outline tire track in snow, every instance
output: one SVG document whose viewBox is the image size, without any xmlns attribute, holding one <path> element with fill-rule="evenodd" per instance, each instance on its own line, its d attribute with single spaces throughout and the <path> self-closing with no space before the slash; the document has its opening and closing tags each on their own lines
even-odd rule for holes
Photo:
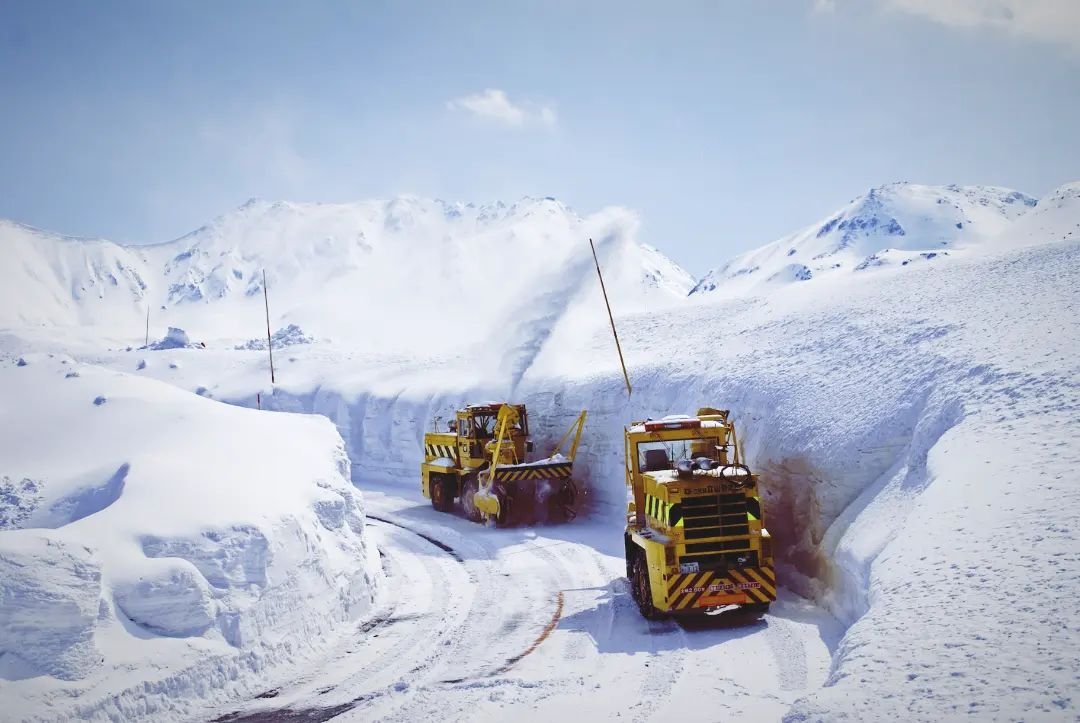
<svg viewBox="0 0 1080 723">
<path fill-rule="evenodd" d="M 453 550 L 469 571 L 475 594 L 465 614 L 440 646 L 431 651 L 429 657 L 413 668 L 398 682 L 370 696 L 357 699 L 352 710 L 366 718 L 412 721 L 426 716 L 435 708 L 445 708 L 447 698 L 441 692 L 449 686 L 475 687 L 478 680 L 491 677 L 490 661 L 493 656 L 509 660 L 518 654 L 518 661 L 537 647 L 545 637 L 516 642 L 514 633 L 523 628 L 527 617 L 506 608 L 505 601 L 517 599 L 523 611 L 550 609 L 547 599 L 528 586 L 529 576 L 514 580 L 516 586 L 511 592 L 503 582 L 504 576 L 495 566 L 495 551 L 479 539 L 462 535 L 448 526 L 439 528 L 437 537 L 422 531 L 413 524 L 404 524 L 390 517 L 381 517 L 384 521 L 402 528 L 446 550 Z M 445 669 L 451 665 L 457 675 L 451 679 L 443 679 Z M 492 636 L 489 631 L 501 623 L 498 635 Z M 453 538 L 454 546 L 442 541 L 449 537 Z M 500 621 L 498 616 L 506 614 L 506 618 Z M 558 619 L 550 624 L 553 630 Z"/>
<path fill-rule="evenodd" d="M 793 632 L 791 624 L 781 618 L 770 614 L 766 616 L 767 626 L 764 637 L 776 664 L 778 682 L 782 691 L 804 690 L 807 686 L 808 672 L 806 651 L 802 640 Z"/>
<path fill-rule="evenodd" d="M 454 614 L 455 602 L 461 599 L 464 585 L 453 585 L 446 563 L 441 564 L 431 557 L 429 545 L 434 545 L 445 552 L 442 544 L 437 544 L 421 535 L 416 535 L 416 542 L 407 542 L 396 550 L 392 544 L 381 546 L 400 569 L 408 571 L 412 581 L 399 587 L 396 603 L 399 607 L 411 607 L 421 601 L 426 602 L 428 611 L 413 619 L 418 620 L 418 629 L 412 628 L 405 637 L 392 648 L 350 674 L 348 679 L 327 690 L 319 691 L 324 695 L 335 689 L 353 691 L 355 687 L 365 687 L 373 692 L 372 681 L 400 679 L 405 665 L 424 654 L 419 650 L 426 645 L 437 645 L 453 632 L 444 624 Z M 416 560 L 421 562 L 424 577 L 428 581 L 427 585 L 416 585 Z M 393 524 L 369 515 L 367 519 L 384 524 Z M 395 524 L 396 529 L 415 535 L 412 531 Z M 398 541 L 409 539 L 409 535 L 398 533 Z M 459 564 L 461 559 L 455 555 L 449 555 Z"/>
<path fill-rule="evenodd" d="M 562 591 L 558 591 L 556 598 L 556 607 L 551 620 L 544 628 L 534 642 L 523 652 L 508 659 L 502 667 L 489 674 L 491 676 L 500 675 L 506 672 L 522 659 L 531 653 L 542 643 L 543 643 L 558 624 L 562 614 L 564 605 L 564 595 Z"/>
<path fill-rule="evenodd" d="M 551 590 L 554 594 L 555 611 L 550 622 L 545 627 L 532 645 L 524 652 L 507 659 L 505 664 L 488 674 L 489 677 L 503 674 L 509 671 L 514 665 L 544 642 L 556 628 L 562 617 L 566 600 L 565 594 L 567 586 L 573 587 L 578 584 L 577 566 L 567 565 L 564 558 L 551 552 L 548 547 L 560 545 L 558 541 L 547 544 L 543 544 L 535 539 L 523 542 L 523 551 L 531 554 L 547 562 L 545 569 L 551 579 Z M 566 658 L 576 660 L 584 658 L 586 654 L 585 649 L 570 647 L 577 641 L 571 640 L 564 648 L 567 653 Z M 573 545 L 566 545 L 572 551 L 576 551 L 577 547 Z"/>
<path fill-rule="evenodd" d="M 663 706 L 663 702 L 672 695 L 672 691 L 684 670 L 686 652 L 688 645 L 686 633 L 675 620 L 668 619 L 656 621 L 645 621 L 649 627 L 646 634 L 651 652 L 643 672 L 644 678 L 638 689 L 637 702 L 631 709 L 634 723 L 642 723 L 657 714 Z M 677 635 L 681 637 L 681 644 L 666 655 L 659 648 L 657 642 L 658 636 Z"/>
<path fill-rule="evenodd" d="M 366 700 L 381 695 L 385 688 L 379 681 L 389 681 L 390 688 L 408 674 L 404 668 L 425 655 L 421 648 L 427 645 L 436 646 L 451 633 L 445 624 L 462 589 L 461 585 L 453 586 L 445 568 L 447 563 L 440 564 L 430 554 L 431 542 L 420 536 L 406 534 L 409 530 L 396 526 L 384 528 L 394 537 L 396 544 L 388 544 L 389 539 L 379 542 L 384 553 L 392 588 L 387 592 L 385 605 L 327 656 L 323 665 L 298 679 L 294 684 L 260 694 L 260 699 L 273 698 L 277 708 L 269 709 L 262 705 L 216 718 L 221 723 L 247 723 L 258 721 L 327 720 L 355 708 Z M 357 668 L 351 659 L 356 654 L 373 656 Z M 328 678 L 334 682 L 312 689 L 314 682 Z M 438 596 L 435 591 L 455 591 L 459 594 Z M 372 655 L 371 647 L 386 647 Z M 385 627 L 385 638 L 376 642 Z M 388 646 L 383 641 L 392 637 Z"/>
<path fill-rule="evenodd" d="M 425 534 L 405 525 L 398 523 L 384 517 L 368 514 L 367 519 L 389 524 L 412 533 L 422 538 L 447 553 L 460 563 L 464 564 L 464 561 L 460 554 L 453 548 L 434 537 Z"/>
<path fill-rule="evenodd" d="M 602 591 L 610 588 L 609 576 L 602 564 L 600 555 L 595 550 L 576 544 L 566 546 L 570 555 L 559 555 L 559 566 L 569 571 L 566 583 L 571 589 L 565 589 L 566 593 L 585 592 L 591 589 Z M 603 628 L 605 641 L 610 639 L 614 617 L 614 599 L 608 605 L 601 599 L 597 609 L 603 617 L 584 629 L 569 631 L 567 640 L 564 646 L 564 658 L 571 661 L 583 660 L 588 657 L 590 650 L 594 645 L 588 638 L 590 634 L 594 638 L 597 649 L 596 669 L 600 668 L 599 648 L 602 644 L 600 630 Z M 571 595 L 570 609 L 576 608 Z M 577 613 L 585 612 L 579 609 Z"/>
</svg>

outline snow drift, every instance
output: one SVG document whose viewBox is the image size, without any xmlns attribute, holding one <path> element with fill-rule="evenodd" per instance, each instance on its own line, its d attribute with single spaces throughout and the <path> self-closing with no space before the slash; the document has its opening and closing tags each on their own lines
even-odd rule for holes
<svg viewBox="0 0 1080 723">
<path fill-rule="evenodd" d="M 326 420 L 312 416 L 269 415 L 210 401 L 161 383 L 42 355 L 25 359 L 23 366 L 0 361 L 0 555 L 0 692 L 7 714 L 19 719 L 184 716 L 217 699 L 258 690 L 259 670 L 317 653 L 342 622 L 357 618 L 369 608 L 380 574 L 376 551 L 366 543 L 360 493 L 348 483 L 349 465 L 340 438 Z"/>
<path fill-rule="evenodd" d="M 270 339 L 262 338 L 251 339 L 244 343 L 235 347 L 238 350 L 257 350 L 266 351 L 271 345 L 274 349 L 291 346 L 314 343 L 315 339 L 306 335 L 298 325 L 290 324 L 273 333 Z"/>
<path fill-rule="evenodd" d="M 169 327 L 164 337 L 161 339 L 148 345 L 146 348 L 150 350 L 166 350 L 192 348 L 201 348 L 201 345 L 192 342 L 188 334 L 184 329 L 175 327 Z"/>
</svg>

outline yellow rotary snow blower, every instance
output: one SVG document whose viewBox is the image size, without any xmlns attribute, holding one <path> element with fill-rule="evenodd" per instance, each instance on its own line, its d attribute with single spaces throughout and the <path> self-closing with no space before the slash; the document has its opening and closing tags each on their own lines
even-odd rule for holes
<svg viewBox="0 0 1080 723">
<path fill-rule="evenodd" d="M 466 517 L 477 522 L 491 520 L 501 527 L 512 524 L 573 519 L 577 491 L 572 478 L 573 465 L 586 419 L 586 409 L 580 413 L 549 457 L 539 460 L 525 461 L 534 448 L 529 433 L 527 410 L 523 404 L 489 403 L 468 406 L 457 411 L 447 430 L 426 433 L 424 440 L 424 460 L 421 466 L 421 490 L 437 511 L 450 512 L 457 498 Z M 564 455 L 562 451 L 568 440 L 571 444 Z"/>
</svg>

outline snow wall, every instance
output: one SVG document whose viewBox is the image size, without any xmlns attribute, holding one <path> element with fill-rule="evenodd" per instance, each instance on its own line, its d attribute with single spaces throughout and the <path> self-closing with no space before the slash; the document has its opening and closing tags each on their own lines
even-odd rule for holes
<svg viewBox="0 0 1080 723">
<path fill-rule="evenodd" d="M 348 624 L 370 610 L 383 574 L 376 549 L 367 539 L 361 494 L 350 483 L 349 462 L 338 434 L 324 418 L 296 415 L 268 415 L 208 400 L 161 382 L 44 354 L 0 361 L 0 589 L 0 699 L 12 720 L 198 719 L 209 706 L 265 692 L 265 679 L 275 666 L 317 659 Z"/>
<path fill-rule="evenodd" d="M 777 541 L 780 578 L 786 586 L 823 604 L 849 627 L 826 688 L 794 706 L 792 718 L 881 715 L 883 695 L 916 716 L 1005 714 L 1068 698 L 1075 662 L 1063 659 L 1059 625 L 1047 625 L 1035 607 L 1020 613 L 991 581 L 1023 570 L 1027 586 L 1060 589 L 1063 570 L 1080 586 L 1080 556 L 1069 526 L 1041 531 L 1044 551 L 1060 569 L 1033 566 L 1025 548 L 1030 520 L 1062 520 L 1064 498 L 1080 504 L 1067 482 L 1080 454 L 1062 433 L 1077 410 L 1077 363 L 1068 349 L 1080 348 L 1076 315 L 1080 274 L 1080 245 L 1063 243 L 962 261 L 833 286 L 825 296 L 806 286 L 774 298 L 705 305 L 618 320 L 635 392 L 628 399 L 610 336 L 600 331 L 572 344 L 555 330 L 516 387 L 472 384 L 450 394 L 424 390 L 423 374 L 381 378 L 377 390 L 321 388 L 311 393 L 277 393 L 268 403 L 282 409 L 320 413 L 334 420 L 350 448 L 356 484 L 378 480 L 418 490 L 422 434 L 464 402 L 509 397 L 527 403 L 540 451 L 558 439 L 583 407 L 590 412 L 575 472 L 586 485 L 589 514 L 609 520 L 618 536 L 624 507 L 622 427 L 631 420 L 713 406 L 731 409 L 748 461 L 763 476 L 767 524 Z M 1025 642 L 1057 657 L 1057 673 L 1015 662 L 1003 667 L 995 657 L 1016 643 L 1005 630 L 1026 629 Z M 1030 456 L 1033 445 L 1043 450 L 1036 469 L 1025 475 L 991 474 Z M 1080 615 L 1073 611 L 1066 630 L 1080 631 Z M 992 525 L 971 510 L 977 506 L 993 518 Z M 1007 700 L 992 691 L 1013 689 Z"/>
</svg>

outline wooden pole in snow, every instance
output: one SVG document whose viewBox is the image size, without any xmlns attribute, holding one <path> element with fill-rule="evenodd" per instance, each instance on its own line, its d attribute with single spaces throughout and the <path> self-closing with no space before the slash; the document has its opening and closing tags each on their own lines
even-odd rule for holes
<svg viewBox="0 0 1080 723">
<path fill-rule="evenodd" d="M 266 313 L 266 323 L 267 329 L 268 347 L 272 384 L 275 384 L 275 378 L 272 353 L 272 343 L 270 327 L 270 322 L 268 304 L 268 293 L 266 279 L 265 268 L 263 274 L 264 301 Z"/>
<path fill-rule="evenodd" d="M 632 395 L 632 390 L 616 330 L 611 309 L 599 264 L 595 246 L 591 238 L 589 240 L 600 282 L 601 287 L 608 313 L 613 335 L 624 375 L 624 378 L 628 393 L 628 397 Z"/>
</svg>

